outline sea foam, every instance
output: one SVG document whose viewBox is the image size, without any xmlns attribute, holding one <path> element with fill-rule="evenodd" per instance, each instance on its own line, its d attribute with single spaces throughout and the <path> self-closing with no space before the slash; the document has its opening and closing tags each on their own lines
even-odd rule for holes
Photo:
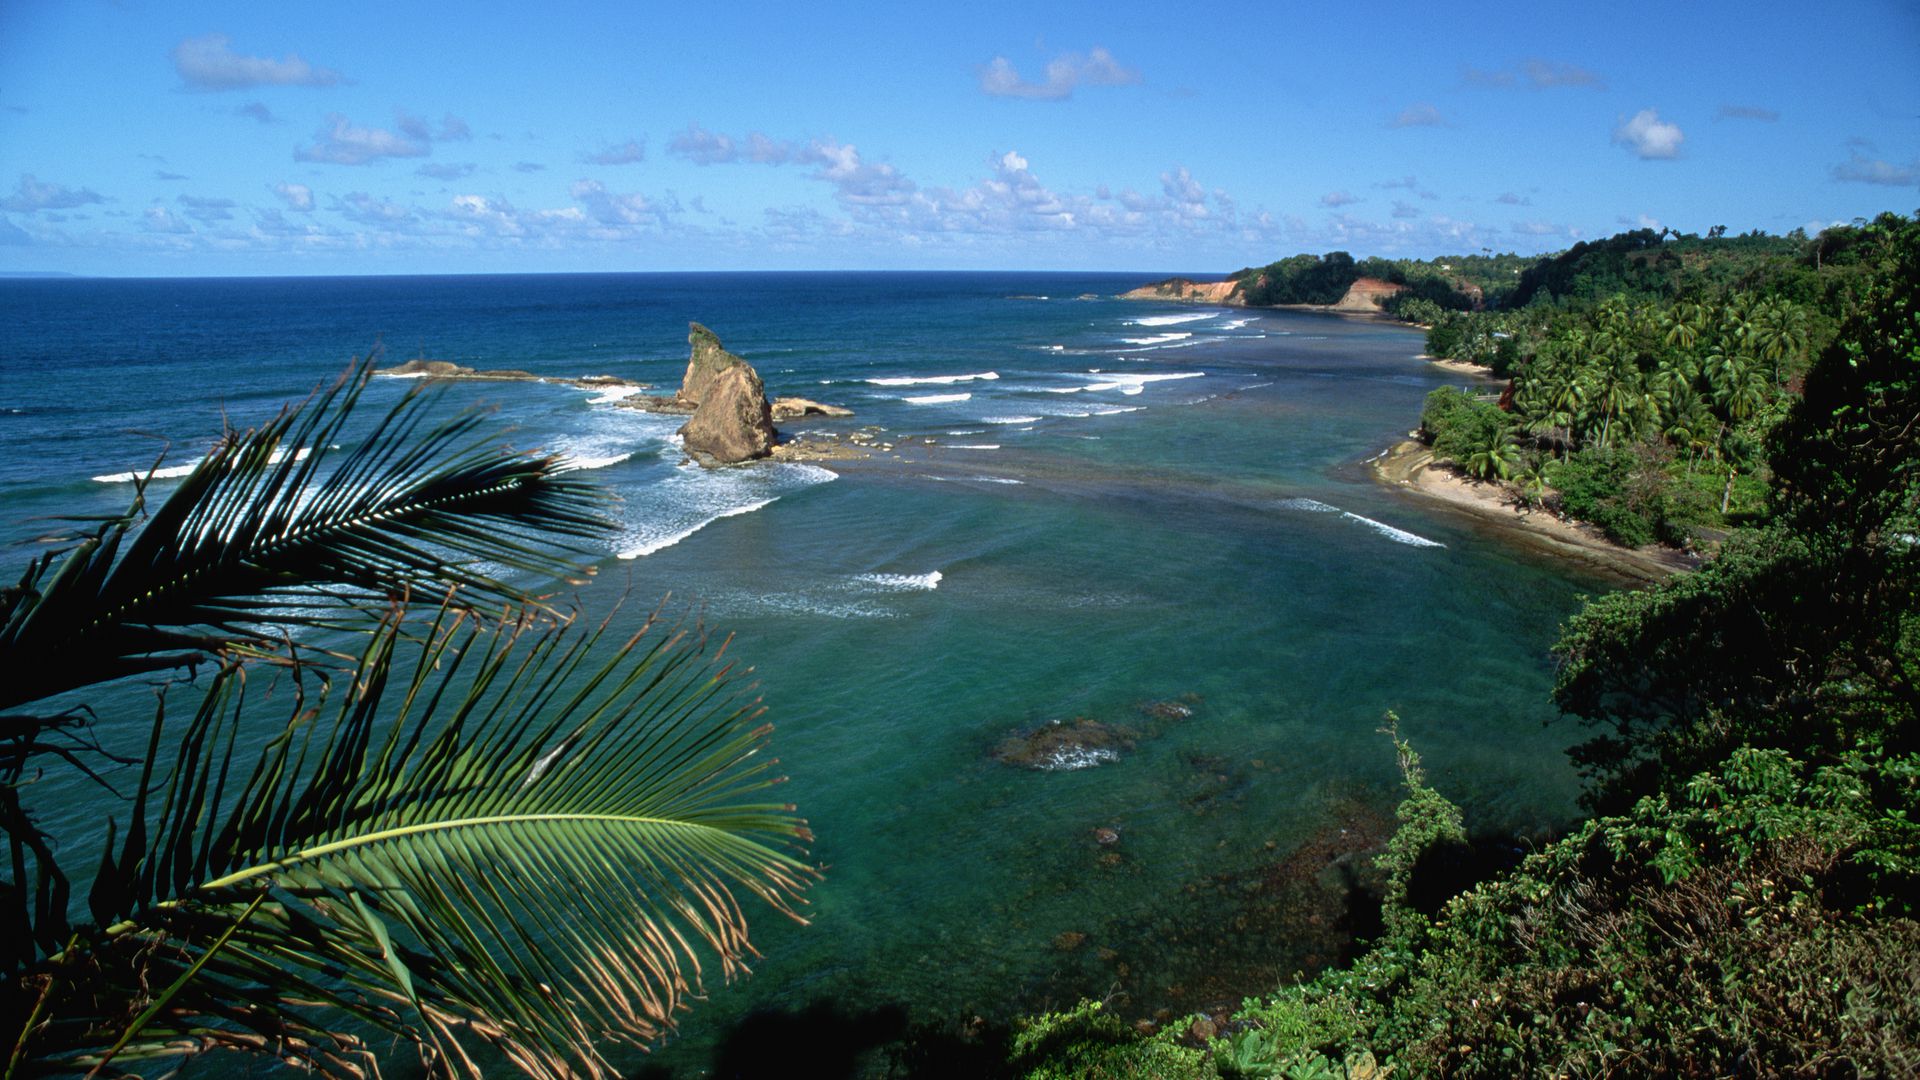
<svg viewBox="0 0 1920 1080">
<path fill-rule="evenodd" d="M 1098 381 L 1070 387 L 1043 387 L 1046 392 L 1064 394 L 1069 393 L 1118 391 L 1126 395 L 1137 395 L 1143 392 L 1146 385 L 1154 382 L 1180 380 L 1203 377 L 1207 373 L 1199 372 L 1144 374 L 1111 374 L 1092 371 L 1085 374 L 1100 376 Z M 1084 375 L 1062 375 L 1063 378 L 1084 378 Z"/>
<path fill-rule="evenodd" d="M 936 570 L 927 573 L 915 575 L 906 574 L 872 573 L 856 575 L 854 580 L 864 585 L 891 592 L 931 591 L 937 589 L 944 576 L 940 571 Z"/>
<path fill-rule="evenodd" d="M 960 402 L 970 400 L 972 395 L 968 393 L 954 393 L 903 397 L 902 400 L 910 404 L 924 405 Z"/>
<path fill-rule="evenodd" d="M 988 381 L 1000 379 L 998 372 L 988 371 L 987 372 L 942 376 L 928 376 L 873 378 L 865 380 L 871 385 L 886 386 L 948 385 L 971 381 Z"/>
<path fill-rule="evenodd" d="M 575 471 L 599 469 L 625 461 L 633 457 L 633 452 L 629 451 L 624 453 L 600 456 L 566 456 L 562 457 L 559 471 Z"/>
<path fill-rule="evenodd" d="M 838 474 L 816 465 L 783 463 L 749 472 L 737 470 L 706 470 L 689 463 L 662 481 L 625 492 L 640 519 L 631 525 L 618 554 L 623 560 L 644 557 L 681 543 L 717 520 L 756 512 L 790 493 L 837 479 Z"/>
<path fill-rule="evenodd" d="M 169 479 L 185 477 L 190 474 L 207 459 L 201 457 L 180 465 L 164 467 L 148 471 L 132 471 L 92 476 L 93 482 L 108 483 L 127 483 L 150 476 L 155 479 Z M 285 460 L 287 451 L 283 448 L 273 451 L 270 457 L 270 464 L 279 464 Z M 294 461 L 306 460 L 312 448 L 300 448 L 294 455 Z"/>
<path fill-rule="evenodd" d="M 1334 513 L 1364 525 L 1393 541 L 1411 546 L 1445 548 L 1445 544 L 1418 535 L 1310 498 L 1291 498 L 1280 501 L 1278 505 L 1284 508 L 1321 513 Z"/>
<path fill-rule="evenodd" d="M 1150 316 L 1129 320 L 1130 325 L 1134 325 L 1154 327 L 1187 323 L 1217 318 L 1218 312 L 1209 312 L 1154 316 Z"/>
<path fill-rule="evenodd" d="M 631 386 L 615 386 L 604 388 L 594 396 L 588 399 L 588 404 L 595 405 L 612 404 L 634 396 L 640 393 L 642 388 Z"/>
<path fill-rule="evenodd" d="M 1174 332 L 1142 338 L 1122 338 L 1120 342 L 1131 345 L 1149 347 L 1162 345 L 1173 342 L 1185 340 L 1193 337 L 1192 332 Z"/>
</svg>

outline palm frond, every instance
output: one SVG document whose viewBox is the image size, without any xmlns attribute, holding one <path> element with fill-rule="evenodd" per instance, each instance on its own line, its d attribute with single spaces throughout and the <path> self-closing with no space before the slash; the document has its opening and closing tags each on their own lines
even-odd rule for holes
<svg viewBox="0 0 1920 1080">
<path fill-rule="evenodd" d="M 88 897 L 98 928 L 48 937 L 34 971 L 51 979 L 82 962 L 121 982 L 176 988 L 118 1054 L 123 1063 L 214 1046 L 281 1041 L 283 1055 L 324 1073 L 356 1074 L 365 1049 L 338 1014 L 413 1041 L 436 1069 L 479 1076 L 478 1041 L 535 1076 L 609 1076 L 605 1041 L 642 1044 L 672 1027 L 686 997 L 700 993 L 708 960 L 730 979 L 753 957 L 740 891 L 797 920 L 801 892 L 814 876 L 797 846 L 811 837 L 790 806 L 764 801 L 775 776 L 758 704 L 736 691 L 723 652 L 697 633 L 655 633 L 654 621 L 623 643 L 607 641 L 608 628 L 488 625 L 446 606 L 424 633 L 394 614 L 369 640 L 354 677 L 305 692 L 289 678 L 270 691 L 250 686 L 246 665 L 223 667 L 184 726 L 156 718 L 153 757 L 172 744 L 171 767 L 150 760 L 123 834 L 117 830 Z M 128 1020 L 87 1001 L 61 1000 L 63 1023 L 36 1034 L 35 1059 L 89 1069 Z M 246 769 L 238 732 L 259 725 L 262 700 L 288 718 Z M 270 1018 L 249 1005 L 271 1002 Z"/>
<path fill-rule="evenodd" d="M 272 626 L 332 625 L 327 615 L 344 602 L 420 590 L 432 596 L 453 585 L 473 602 L 526 602 L 524 591 L 499 579 L 489 566 L 553 576 L 573 571 L 581 549 L 541 537 L 586 538 L 608 527 L 597 511 L 605 497 L 593 485 L 567 477 L 557 457 L 507 452 L 478 436 L 476 413 L 434 422 L 427 395 L 416 388 L 362 435 L 346 424 L 374 369 L 371 355 L 334 384 L 254 430 L 228 434 L 146 518 L 143 489 L 126 515 L 105 521 L 70 552 L 35 561 L 19 585 L 0 596 L 0 646 L 10 677 L 0 683 L 0 710 L 119 676 L 182 666 L 240 642 L 267 643 Z"/>
</svg>

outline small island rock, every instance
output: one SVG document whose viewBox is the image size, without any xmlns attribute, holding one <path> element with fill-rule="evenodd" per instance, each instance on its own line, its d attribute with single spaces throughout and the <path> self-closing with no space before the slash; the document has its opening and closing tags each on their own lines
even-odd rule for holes
<svg viewBox="0 0 1920 1080">
<path fill-rule="evenodd" d="M 704 466 L 735 464 L 769 456 L 776 438 L 761 376 L 744 360 L 726 351 L 711 331 L 697 323 L 691 323 L 689 337 L 691 351 L 687 370 L 677 398 L 681 403 L 694 406 L 693 414 L 679 430 L 689 455 Z"/>
</svg>

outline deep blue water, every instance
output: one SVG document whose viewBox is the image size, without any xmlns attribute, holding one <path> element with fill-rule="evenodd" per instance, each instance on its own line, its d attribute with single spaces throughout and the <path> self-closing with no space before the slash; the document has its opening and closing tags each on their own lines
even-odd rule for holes
<svg viewBox="0 0 1920 1080">
<path fill-rule="evenodd" d="M 679 421 L 614 408 L 585 391 L 538 384 L 456 384 L 447 401 L 495 405 L 515 444 L 564 451 L 620 496 L 621 524 L 580 604 L 596 615 L 631 590 L 622 618 L 639 619 L 661 594 L 735 635 L 734 654 L 756 667 L 793 799 L 812 822 L 827 876 L 811 893 L 813 926 L 756 920 L 757 974 L 698 1005 L 661 1061 L 694 1071 L 714 1034 L 752 1008 L 902 1003 L 916 1020 L 989 1017 L 1120 987 L 1135 1010 L 1194 1008 L 1232 979 L 1272 982 L 1320 961 L 1269 927 L 1249 931 L 1238 890 L 1327 830 L 1389 814 L 1399 791 L 1381 714 L 1396 709 L 1437 785 L 1464 807 L 1471 827 L 1538 833 L 1568 821 L 1576 787 L 1547 695 L 1554 629 L 1599 582 L 1503 545 L 1477 525 L 1373 484 L 1362 462 L 1414 426 L 1423 395 L 1442 382 L 1410 329 L 1318 315 L 1218 310 L 1110 299 L 1157 274 L 766 273 L 321 279 L 0 281 L 0 570 L 16 575 L 55 515 L 124 510 L 131 471 L 192 461 L 227 421 L 256 422 L 380 343 L 393 361 L 419 356 L 561 376 L 608 373 L 674 386 L 686 361 L 686 322 L 701 321 L 759 369 L 769 390 L 851 406 L 855 419 L 788 425 L 843 434 L 868 427 L 893 450 L 872 461 L 703 471 L 685 464 L 670 434 Z M 1131 753 L 1089 769 L 1011 769 L 989 753 L 1008 734 L 1077 716 L 1146 730 Z M 1146 724 L 1141 702 L 1190 700 L 1189 720 Z M 405 391 L 403 380 L 375 380 L 374 404 Z"/>
</svg>

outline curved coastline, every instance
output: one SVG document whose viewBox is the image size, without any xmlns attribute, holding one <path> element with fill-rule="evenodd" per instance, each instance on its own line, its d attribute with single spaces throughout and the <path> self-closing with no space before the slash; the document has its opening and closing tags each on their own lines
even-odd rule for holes
<svg viewBox="0 0 1920 1080">
<path fill-rule="evenodd" d="M 1509 538 L 1532 549 L 1587 564 L 1607 574 L 1639 583 L 1653 583 L 1699 566 L 1699 556 L 1657 544 L 1633 549 L 1615 543 L 1594 526 L 1562 519 L 1545 510 L 1521 508 L 1512 498 L 1506 486 L 1468 478 L 1436 459 L 1432 450 L 1415 439 L 1405 439 L 1370 460 L 1369 465 L 1376 479 L 1413 495 L 1451 507 L 1502 529 Z"/>
</svg>

